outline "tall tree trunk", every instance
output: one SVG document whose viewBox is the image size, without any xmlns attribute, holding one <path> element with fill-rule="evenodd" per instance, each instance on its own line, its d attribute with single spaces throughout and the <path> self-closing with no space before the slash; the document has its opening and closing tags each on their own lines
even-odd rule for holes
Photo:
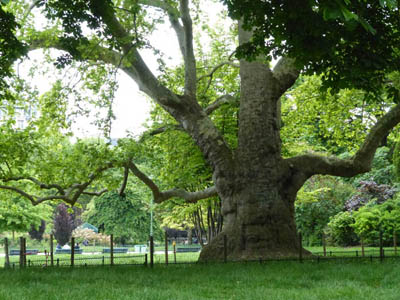
<svg viewBox="0 0 400 300">
<path fill-rule="evenodd" d="M 219 189 L 219 195 L 222 201 L 222 212 L 224 220 L 223 232 L 209 244 L 201 253 L 200 260 L 222 259 L 223 235 L 227 235 L 228 245 L 228 258 L 234 260 L 289 256 L 298 254 L 298 238 L 294 218 L 294 202 L 298 185 L 293 184 L 291 171 L 281 157 L 281 150 L 279 108 L 279 101 L 282 92 L 279 80 L 274 77 L 274 73 L 261 60 L 252 62 L 241 61 L 241 85 L 240 124 L 238 140 L 238 146 L 235 157 L 235 168 L 234 189 L 227 193 L 225 189 Z M 245 42 L 249 39 L 250 34 L 239 29 L 240 43 Z M 218 177 L 215 185 L 219 187 Z M 290 183 L 291 187 L 284 184 Z"/>
</svg>

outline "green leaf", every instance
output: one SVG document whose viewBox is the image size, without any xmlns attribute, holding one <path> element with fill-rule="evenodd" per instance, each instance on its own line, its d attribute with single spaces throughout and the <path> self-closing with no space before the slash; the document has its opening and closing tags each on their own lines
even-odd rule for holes
<svg viewBox="0 0 400 300">
<path fill-rule="evenodd" d="M 361 24 L 366 30 L 374 35 L 377 33 L 375 29 L 366 21 L 362 18 L 359 18 L 359 21 Z"/>
<path fill-rule="evenodd" d="M 342 16 L 342 12 L 340 8 L 336 7 L 327 7 L 329 8 L 325 8 L 323 12 L 323 16 L 324 20 L 333 20 L 341 17 Z"/>
<path fill-rule="evenodd" d="M 341 11 L 346 21 L 357 20 L 359 20 L 358 16 L 347 9 L 348 8 L 343 7 L 342 6 Z"/>
</svg>

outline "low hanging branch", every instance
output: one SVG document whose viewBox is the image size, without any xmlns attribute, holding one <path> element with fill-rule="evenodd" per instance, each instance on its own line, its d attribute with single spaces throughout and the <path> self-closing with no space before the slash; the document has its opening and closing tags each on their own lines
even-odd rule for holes
<svg viewBox="0 0 400 300">
<path fill-rule="evenodd" d="M 65 194 L 64 190 L 60 185 L 54 184 L 46 184 L 40 181 L 33 177 L 26 177 L 20 176 L 22 177 L 11 177 L 3 179 L 2 180 L 3 182 L 16 181 L 21 181 L 25 180 L 30 181 L 35 184 L 39 186 L 42 189 L 57 189 L 60 194 L 63 195 Z"/>
<path fill-rule="evenodd" d="M 157 203 L 161 203 L 169 199 L 176 197 L 184 199 L 187 203 L 194 203 L 202 199 L 203 199 L 218 195 L 215 186 L 210 187 L 202 191 L 193 192 L 189 192 L 185 190 L 181 189 L 172 189 L 162 192 L 154 182 L 154 181 L 145 174 L 139 170 L 135 164 L 132 161 L 128 163 L 130 171 L 150 188 L 153 194 L 154 200 Z"/>
<path fill-rule="evenodd" d="M 4 178 L 0 179 L 0 181 L 4 182 L 17 181 L 28 181 L 36 185 L 41 189 L 48 189 L 46 190 L 56 189 L 58 193 L 41 197 L 36 195 L 31 194 L 25 191 L 20 188 L 14 186 L 4 185 L 0 185 L 0 189 L 10 190 L 28 199 L 33 205 L 37 205 L 43 202 L 51 200 L 61 200 L 71 205 L 74 205 L 82 194 L 90 195 L 95 196 L 99 196 L 107 191 L 107 189 L 104 189 L 98 192 L 94 191 L 85 191 L 93 182 L 96 179 L 105 171 L 112 168 L 117 167 L 111 162 L 106 164 L 102 167 L 97 169 L 96 171 L 89 175 L 88 181 L 81 183 L 76 183 L 69 186 L 65 188 L 57 184 L 46 184 L 35 178 L 30 176 L 25 176 Z"/>
</svg>

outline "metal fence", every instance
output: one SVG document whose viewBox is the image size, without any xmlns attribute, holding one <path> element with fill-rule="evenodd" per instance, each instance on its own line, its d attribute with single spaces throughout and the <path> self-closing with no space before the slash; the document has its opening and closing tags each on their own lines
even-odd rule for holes
<svg viewBox="0 0 400 300">
<path fill-rule="evenodd" d="M 97 266 L 132 265 L 133 266 L 148 266 L 152 267 L 155 264 L 189 264 L 197 262 L 201 248 L 197 245 L 177 245 L 175 241 L 169 240 L 166 234 L 164 244 L 155 245 L 151 236 L 148 245 L 133 245 L 115 246 L 113 242 L 113 236 L 111 235 L 109 245 L 94 248 L 89 246 L 82 246 L 82 248 L 73 248 L 60 252 L 59 250 L 53 251 L 53 237 L 50 238 L 49 250 L 40 251 L 37 249 L 27 249 L 26 244 L 26 239 L 20 238 L 19 249 L 8 249 L 8 239 L 4 240 L 5 249 L 4 260 L 4 264 L 0 256 L 0 264 L 11 268 L 34 267 Z M 367 259 L 371 260 L 378 259 L 382 261 L 387 258 L 399 258 L 396 244 L 391 248 L 383 248 L 382 237 L 381 232 L 380 245 L 378 249 L 364 249 L 363 244 L 361 249 L 341 251 L 337 251 L 327 250 L 325 243 L 323 243 L 323 251 L 308 253 L 303 251 L 299 251 L 298 256 L 292 257 L 269 259 L 262 258 L 255 260 L 261 263 L 269 261 L 294 260 L 301 262 L 308 260 L 320 262 L 324 260 L 343 259 Z M 223 252 L 223 258 L 222 262 L 228 262 L 227 241 L 227 237 L 224 235 Z M 299 238 L 299 249 L 303 249 L 302 244 L 302 238 L 300 233 Z M 74 238 L 71 238 L 71 245 L 75 245 Z"/>
</svg>

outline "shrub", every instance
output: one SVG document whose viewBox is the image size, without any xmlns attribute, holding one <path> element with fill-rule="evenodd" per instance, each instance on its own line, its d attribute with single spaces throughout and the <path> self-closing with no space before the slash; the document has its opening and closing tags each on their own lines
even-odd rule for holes
<svg viewBox="0 0 400 300">
<path fill-rule="evenodd" d="M 333 243 L 340 246 L 345 246 L 356 245 L 359 241 L 359 240 L 352 226 L 355 222 L 353 217 L 350 212 L 340 212 L 331 218 L 328 224 L 328 232 Z"/>
</svg>

